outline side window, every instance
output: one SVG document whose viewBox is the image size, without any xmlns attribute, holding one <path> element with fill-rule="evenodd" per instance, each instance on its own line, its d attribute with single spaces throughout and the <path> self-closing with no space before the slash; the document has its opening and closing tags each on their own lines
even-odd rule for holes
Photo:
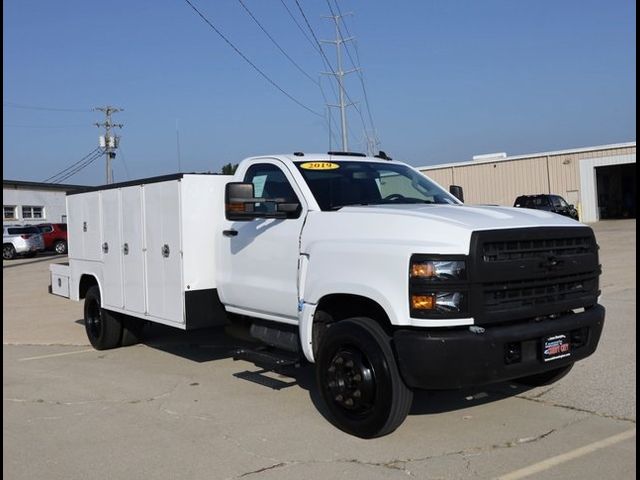
<svg viewBox="0 0 640 480">
<path fill-rule="evenodd" d="M 568 205 L 561 196 L 555 196 L 551 198 L 553 199 L 553 205 L 556 207 L 568 207 Z"/>
<path fill-rule="evenodd" d="M 272 164 L 256 164 L 249 167 L 244 178 L 244 182 L 249 182 L 254 184 L 254 195 L 259 198 L 274 199 L 282 199 L 282 201 L 289 203 L 301 203 L 283 171 L 277 166 Z M 275 205 L 270 201 L 269 203 L 256 204 L 255 210 L 258 212 L 274 211 Z M 301 206 L 294 212 L 289 214 L 288 218 L 299 218 L 301 211 Z"/>
</svg>

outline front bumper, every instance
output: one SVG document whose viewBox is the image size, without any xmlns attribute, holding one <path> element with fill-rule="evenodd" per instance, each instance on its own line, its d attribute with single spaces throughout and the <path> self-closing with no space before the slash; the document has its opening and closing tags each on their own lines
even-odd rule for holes
<svg viewBox="0 0 640 480">
<path fill-rule="evenodd" d="M 494 383 L 536 374 L 555 369 L 585 358 L 595 352 L 604 324 L 605 309 L 600 304 L 580 313 L 564 315 L 555 319 L 502 326 L 486 326 L 484 333 L 473 333 L 466 327 L 442 331 L 431 329 L 427 331 L 415 329 L 403 329 L 395 331 L 393 340 L 400 372 L 409 387 L 424 389 L 450 389 Z M 570 356 L 544 363 L 542 359 L 542 338 L 556 334 L 580 332 L 583 341 L 572 346 Z M 507 345 L 519 344 L 521 354 L 520 361 L 508 363 L 506 356 Z"/>
</svg>

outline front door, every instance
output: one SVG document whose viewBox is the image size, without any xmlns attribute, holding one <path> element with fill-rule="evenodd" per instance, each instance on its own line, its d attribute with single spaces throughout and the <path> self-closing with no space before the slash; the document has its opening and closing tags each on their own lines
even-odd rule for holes
<svg viewBox="0 0 640 480">
<path fill-rule="evenodd" d="M 296 202 L 301 205 L 297 212 L 291 214 L 285 219 L 269 219 L 259 218 L 251 221 L 235 222 L 225 221 L 225 229 L 237 232 L 234 236 L 222 236 L 218 282 L 220 298 L 227 307 L 234 307 L 248 314 L 283 316 L 297 322 L 298 304 L 297 279 L 298 275 L 299 241 L 302 228 L 307 209 L 299 189 L 290 173 L 282 162 L 275 160 L 260 160 L 248 166 L 243 181 L 253 183 L 256 198 L 281 198 L 288 202 Z M 257 211 L 271 208 L 272 204 L 263 204 L 255 206 Z"/>
</svg>

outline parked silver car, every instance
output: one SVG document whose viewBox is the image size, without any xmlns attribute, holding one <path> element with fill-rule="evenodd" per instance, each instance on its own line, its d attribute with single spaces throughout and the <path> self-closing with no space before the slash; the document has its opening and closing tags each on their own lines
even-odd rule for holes
<svg viewBox="0 0 640 480">
<path fill-rule="evenodd" d="M 44 251 L 44 241 L 41 232 L 37 227 L 32 226 L 8 225 L 3 227 L 3 259 L 8 260 L 12 259 L 19 255 L 31 256 L 36 255 L 38 251 Z"/>
</svg>

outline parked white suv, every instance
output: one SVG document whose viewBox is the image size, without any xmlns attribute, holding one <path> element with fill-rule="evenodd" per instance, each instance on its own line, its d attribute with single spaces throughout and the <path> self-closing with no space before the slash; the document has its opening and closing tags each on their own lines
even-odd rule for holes
<svg viewBox="0 0 640 480">
<path fill-rule="evenodd" d="M 12 259 L 19 255 L 33 256 L 39 251 L 44 250 L 44 241 L 39 229 L 34 226 L 7 225 L 9 226 L 3 226 L 3 259 L 8 260 Z"/>
</svg>

